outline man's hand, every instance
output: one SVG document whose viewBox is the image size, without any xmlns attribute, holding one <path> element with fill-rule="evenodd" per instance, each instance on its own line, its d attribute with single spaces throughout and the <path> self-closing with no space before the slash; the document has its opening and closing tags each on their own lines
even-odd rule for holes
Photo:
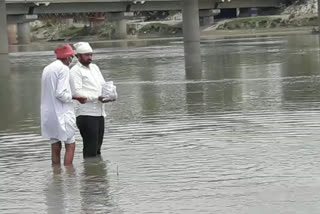
<svg viewBox="0 0 320 214">
<path fill-rule="evenodd" d="M 87 97 L 82 96 L 78 96 L 76 95 L 72 97 L 73 99 L 78 101 L 82 104 L 85 104 L 87 101 Z"/>
<path fill-rule="evenodd" d="M 100 102 L 105 103 L 116 101 L 114 99 L 110 100 L 112 99 L 108 99 L 104 97 L 100 96 L 99 95 L 98 99 Z"/>
</svg>

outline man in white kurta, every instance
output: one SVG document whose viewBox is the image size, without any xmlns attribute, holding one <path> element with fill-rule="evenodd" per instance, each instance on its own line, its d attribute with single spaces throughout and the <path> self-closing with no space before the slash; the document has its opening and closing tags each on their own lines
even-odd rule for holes
<svg viewBox="0 0 320 214">
<path fill-rule="evenodd" d="M 71 74 L 71 81 L 72 91 L 74 95 L 84 96 L 88 98 L 87 103 L 83 105 L 79 105 L 76 107 L 77 125 L 83 140 L 83 154 L 84 158 L 97 156 L 101 154 L 101 149 L 104 133 L 104 118 L 106 115 L 104 108 L 104 102 L 108 102 L 111 100 L 106 100 L 101 97 L 102 87 L 105 81 L 97 65 L 91 63 L 93 51 L 90 45 L 86 42 L 81 42 L 74 44 L 74 46 L 78 59 L 78 63 L 73 66 L 70 72 Z"/>
<path fill-rule="evenodd" d="M 74 54 L 70 45 L 64 45 L 58 47 L 55 51 L 57 59 L 53 62 L 44 68 L 42 75 L 41 88 L 41 132 L 43 137 L 50 140 L 51 144 L 52 158 L 52 164 L 60 164 L 61 141 L 65 143 L 66 151 L 64 161 L 64 165 L 71 165 L 73 160 L 75 147 L 75 139 L 76 123 L 72 100 L 75 99 L 84 104 L 86 97 L 72 96 L 69 79 L 70 71 L 68 66 L 71 62 Z"/>
<path fill-rule="evenodd" d="M 49 139 L 55 139 L 69 143 L 74 142 L 74 135 L 76 130 L 75 123 L 75 117 L 73 108 L 72 97 L 71 91 L 69 83 L 69 68 L 65 65 L 59 60 L 57 60 L 46 66 L 43 72 L 42 79 L 41 109 L 41 119 L 42 137 Z"/>
</svg>

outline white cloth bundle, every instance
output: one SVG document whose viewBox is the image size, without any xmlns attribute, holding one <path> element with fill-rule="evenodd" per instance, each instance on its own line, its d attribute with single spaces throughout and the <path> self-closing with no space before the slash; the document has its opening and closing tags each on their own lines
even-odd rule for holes
<svg viewBox="0 0 320 214">
<path fill-rule="evenodd" d="M 105 100 L 116 100 L 118 96 L 117 94 L 116 87 L 113 83 L 113 81 L 109 81 L 105 82 L 102 86 L 102 91 L 101 95 L 104 99 Z"/>
</svg>

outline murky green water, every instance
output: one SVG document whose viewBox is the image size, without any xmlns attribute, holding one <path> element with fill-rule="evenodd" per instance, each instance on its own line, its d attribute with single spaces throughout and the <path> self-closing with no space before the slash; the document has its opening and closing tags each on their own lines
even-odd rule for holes
<svg viewBox="0 0 320 214">
<path fill-rule="evenodd" d="M 113 80 L 117 85 L 119 100 L 113 104 L 109 104 L 104 145 L 101 159 L 82 161 L 82 142 L 78 142 L 74 167 L 51 168 L 50 153 L 49 144 L 41 138 L 39 125 L 40 79 L 43 67 L 55 58 L 50 50 L 55 45 L 47 46 L 19 47 L 25 50 L 11 53 L 8 60 L 1 61 L 0 88 L 0 204 L 0 213 L 176 213 L 227 213 L 243 214 L 254 213 L 319 213 L 320 209 L 320 131 L 320 82 L 319 37 L 311 35 L 302 36 L 272 37 L 207 41 L 202 42 L 203 70 L 201 74 L 184 73 L 183 43 L 176 41 L 166 41 L 143 44 L 125 43 L 121 45 L 106 43 L 93 44 L 97 52 L 94 56 L 106 79 Z"/>
</svg>

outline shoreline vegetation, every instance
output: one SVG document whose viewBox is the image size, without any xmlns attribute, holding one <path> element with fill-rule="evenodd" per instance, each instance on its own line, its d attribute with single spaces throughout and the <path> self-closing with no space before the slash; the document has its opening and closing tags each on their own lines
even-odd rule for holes
<svg viewBox="0 0 320 214">
<path fill-rule="evenodd" d="M 215 20 L 214 24 L 209 26 L 201 27 L 200 31 L 201 39 L 208 39 L 225 38 L 237 36 L 270 35 L 296 34 L 307 33 L 318 33 L 317 0 L 297 0 L 291 5 L 282 9 L 282 11 L 275 15 L 248 17 L 241 17 Z M 61 20 L 61 18 L 47 18 L 40 21 L 36 21 L 31 24 L 32 41 L 37 42 L 47 41 L 51 42 L 58 41 L 69 41 L 69 42 L 81 40 L 93 41 L 106 40 L 116 40 L 116 30 L 113 22 L 102 22 L 89 25 L 87 20 L 73 21 L 71 24 Z M 163 17 L 156 16 L 156 20 L 146 20 L 144 16 L 143 21 L 139 20 L 129 20 L 127 24 L 127 40 L 144 39 L 181 37 L 183 33 L 182 30 L 182 16 L 180 11 Z"/>
</svg>

